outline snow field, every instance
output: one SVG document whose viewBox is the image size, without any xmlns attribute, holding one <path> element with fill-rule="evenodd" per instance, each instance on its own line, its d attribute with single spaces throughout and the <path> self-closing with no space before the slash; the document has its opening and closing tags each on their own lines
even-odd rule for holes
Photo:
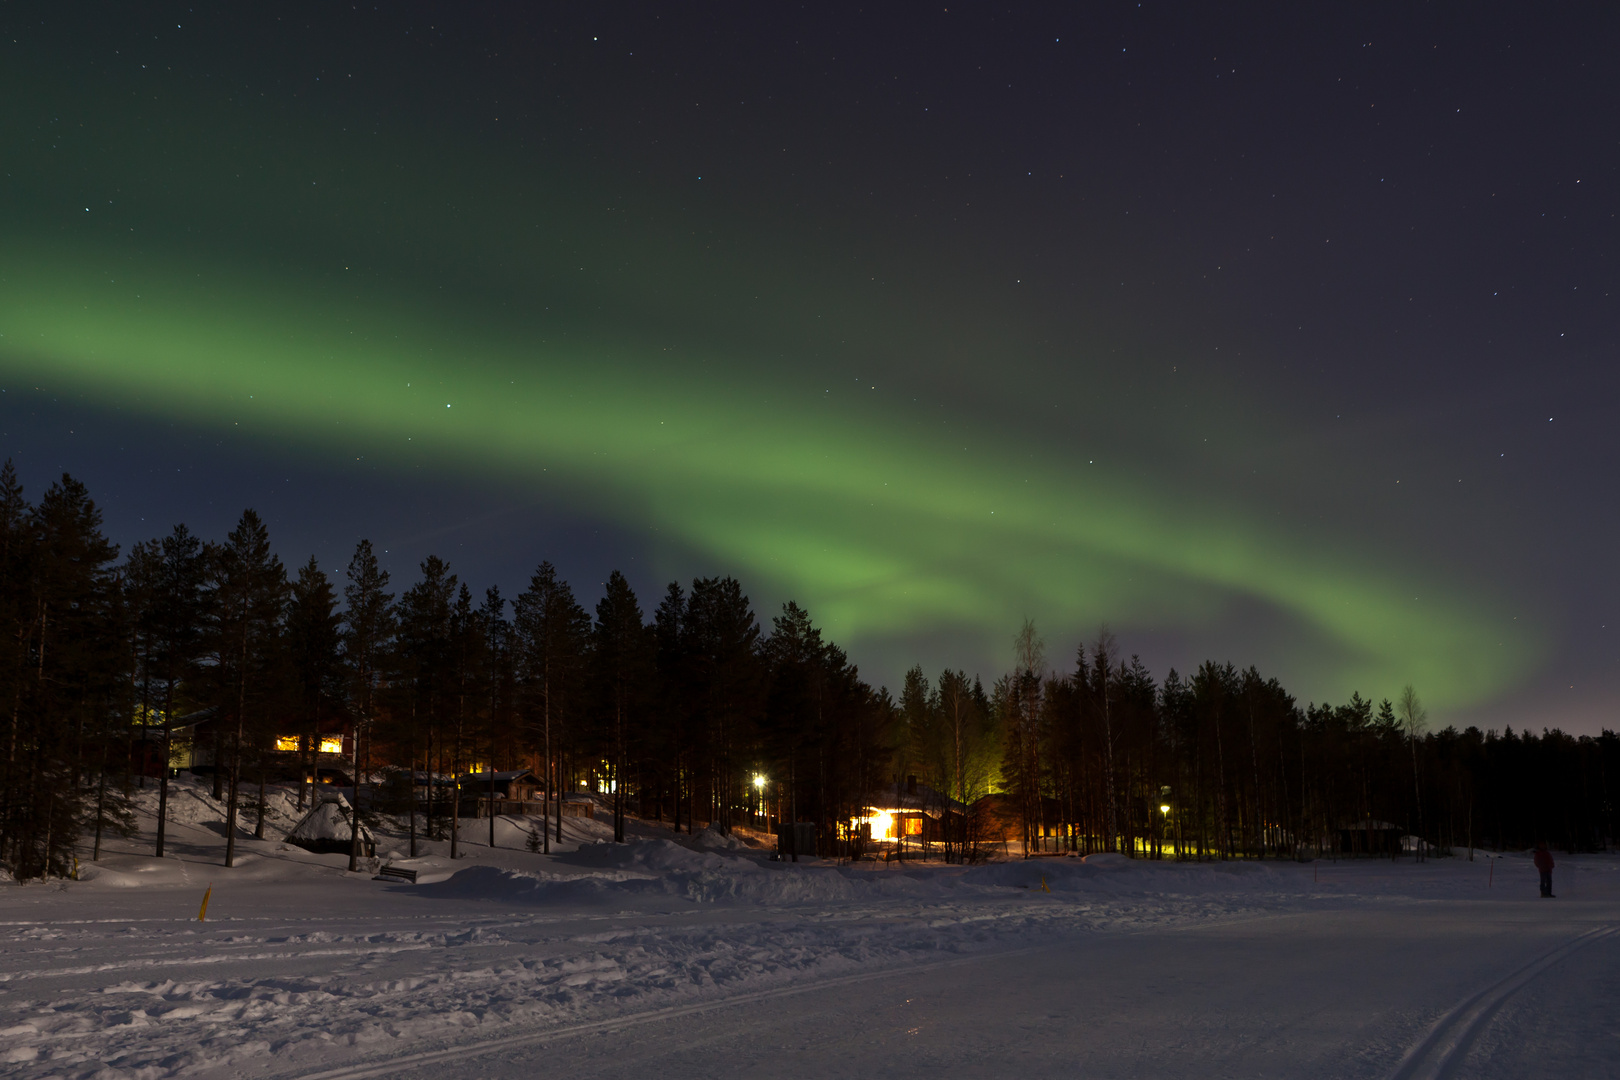
<svg viewBox="0 0 1620 1080">
<path fill-rule="evenodd" d="M 279 843 L 278 830 L 298 820 L 294 792 L 271 798 L 265 842 L 239 838 L 240 865 L 221 868 L 222 812 L 202 785 L 180 784 L 172 792 L 171 858 L 149 857 L 150 820 L 139 844 L 124 841 L 76 882 L 0 886 L 0 1055 L 7 1076 L 124 1078 L 289 1076 L 433 1050 L 726 1001 L 954 960 L 989 961 L 1025 950 L 1059 952 L 1136 935 L 1176 934 L 1294 917 L 1331 920 L 1348 912 L 1400 919 L 1409 911 L 1453 903 L 1515 911 L 1534 893 L 1534 875 L 1524 854 L 1487 862 L 1157 865 L 1113 856 L 978 865 L 785 863 L 715 831 L 677 838 L 659 826 L 634 822 L 632 843 L 606 844 L 604 822 L 565 818 L 565 840 L 550 857 L 527 852 L 528 820 L 497 819 L 497 849 L 488 848 L 488 821 L 462 822 L 463 858 L 451 863 L 444 840 L 421 844 L 422 885 L 402 885 L 346 873 L 345 855 L 316 855 Z M 1559 893 L 1611 910 L 1620 896 L 1620 860 L 1589 856 L 1560 866 Z M 377 840 L 386 860 L 406 854 L 399 831 L 382 827 Z M 195 921 L 202 891 L 213 886 L 208 922 Z"/>
</svg>

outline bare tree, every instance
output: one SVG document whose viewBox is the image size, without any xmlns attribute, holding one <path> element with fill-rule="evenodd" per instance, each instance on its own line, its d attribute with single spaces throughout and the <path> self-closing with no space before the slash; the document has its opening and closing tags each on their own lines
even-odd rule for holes
<svg viewBox="0 0 1620 1080">
<path fill-rule="evenodd" d="M 1104 623 L 1099 628 L 1093 647 L 1093 659 L 1097 677 L 1100 714 L 1103 720 L 1105 788 L 1105 817 L 1108 834 L 1104 850 L 1113 850 L 1119 837 L 1114 753 L 1115 749 L 1114 721 L 1110 690 L 1117 653 L 1117 642 Z"/>
<path fill-rule="evenodd" d="M 1397 705 L 1397 714 L 1408 738 L 1413 772 L 1414 795 L 1418 824 L 1418 843 L 1417 858 L 1423 858 L 1424 828 L 1423 813 L 1419 782 L 1417 750 L 1417 737 L 1427 726 L 1427 712 L 1411 684 L 1407 684 L 1403 689 Z"/>
</svg>

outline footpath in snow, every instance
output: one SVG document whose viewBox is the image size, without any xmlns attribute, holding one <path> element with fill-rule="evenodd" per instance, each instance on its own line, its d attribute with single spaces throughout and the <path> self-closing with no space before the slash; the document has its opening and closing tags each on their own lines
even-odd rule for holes
<svg viewBox="0 0 1620 1080">
<path fill-rule="evenodd" d="M 1619 1049 L 1603 1020 L 1581 1028 L 1581 1010 L 1620 1003 L 1603 963 L 1620 910 L 1620 861 L 1603 855 L 1561 860 L 1558 901 L 1537 902 L 1529 858 L 1297 864 L 1156 864 L 1111 857 L 1021 860 L 973 866 L 772 862 L 761 848 L 714 832 L 675 836 L 665 827 L 632 821 L 633 841 L 614 845 L 604 822 L 565 818 L 565 841 L 548 856 L 528 851 L 533 822 L 499 818 L 494 849 L 487 821 L 463 821 L 458 861 L 442 840 L 423 844 L 416 885 L 347 873 L 345 855 L 311 853 L 279 841 L 299 818 L 288 791 L 270 799 L 264 841 L 238 836 L 238 867 L 223 869 L 223 816 L 204 786 L 182 781 L 173 791 L 169 858 L 150 858 L 151 817 L 137 841 L 119 841 L 74 882 L 0 886 L 0 1057 L 8 1077 L 532 1076 L 544 1060 L 585 1075 L 812 1075 L 933 1074 L 956 1063 L 988 1075 L 1194 1075 L 1420 1075 L 1436 1061 L 1488 1075 L 1532 1044 L 1578 1065 L 1588 1053 Z M 404 859 L 404 838 L 379 829 L 379 861 Z M 1452 1014 L 1492 986 L 1489 1016 Z M 207 922 L 196 918 L 211 885 Z"/>
</svg>

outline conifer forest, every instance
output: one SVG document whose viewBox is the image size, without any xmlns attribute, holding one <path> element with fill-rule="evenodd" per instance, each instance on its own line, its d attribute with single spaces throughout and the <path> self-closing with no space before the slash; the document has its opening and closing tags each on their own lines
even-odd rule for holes
<svg viewBox="0 0 1620 1080">
<path fill-rule="evenodd" d="M 1432 725 L 1416 687 L 1372 687 L 1340 703 L 1304 703 L 1263 672 L 1219 659 L 1157 677 L 1104 629 L 1073 656 L 1048 656 L 1036 626 L 1007 627 L 1015 661 L 1006 672 L 910 671 L 898 692 L 873 687 L 796 603 L 765 616 L 730 576 L 670 583 L 659 597 L 638 597 L 622 573 L 612 573 L 592 611 L 545 560 L 514 597 L 464 581 L 443 559 L 426 557 L 412 581 L 391 580 L 366 540 L 343 567 L 283 563 L 262 520 L 250 509 L 224 538 L 197 537 L 183 525 L 122 551 L 106 538 L 91 492 L 67 474 L 30 502 L 9 462 L 0 475 L 0 607 L 5 718 L 0 860 L 18 880 L 64 875 L 114 835 L 132 835 L 131 791 L 167 784 L 179 745 L 205 743 L 215 793 L 229 809 L 227 844 L 239 829 L 262 829 L 265 785 L 314 782 L 341 744 L 341 783 L 357 786 L 361 814 L 407 814 L 429 835 L 442 835 L 462 785 L 499 770 L 529 769 L 545 783 L 547 806 L 561 807 L 559 794 L 594 793 L 612 806 L 617 837 L 630 813 L 677 829 L 788 821 L 813 823 L 827 853 L 854 856 L 868 839 L 852 826 L 882 790 L 926 791 L 952 812 L 933 852 L 945 859 L 977 858 L 995 817 L 1029 851 L 1111 851 L 1164 860 L 1289 859 L 1374 851 L 1354 834 L 1388 830 L 1422 840 L 1385 856 L 1436 857 L 1474 847 L 1523 848 L 1543 839 L 1570 851 L 1605 848 L 1615 834 L 1620 737 Z"/>
</svg>

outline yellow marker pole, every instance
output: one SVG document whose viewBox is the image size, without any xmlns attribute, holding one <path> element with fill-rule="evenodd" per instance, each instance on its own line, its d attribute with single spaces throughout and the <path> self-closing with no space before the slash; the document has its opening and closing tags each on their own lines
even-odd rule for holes
<svg viewBox="0 0 1620 1080">
<path fill-rule="evenodd" d="M 1041 887 L 1044 892 L 1050 893 L 1050 890 L 1048 886 L 1045 878 L 1043 873 L 1041 880 Z"/>
<path fill-rule="evenodd" d="M 206 889 L 199 912 L 198 919 L 199 923 L 205 921 L 207 907 L 211 893 L 211 882 Z"/>
</svg>

